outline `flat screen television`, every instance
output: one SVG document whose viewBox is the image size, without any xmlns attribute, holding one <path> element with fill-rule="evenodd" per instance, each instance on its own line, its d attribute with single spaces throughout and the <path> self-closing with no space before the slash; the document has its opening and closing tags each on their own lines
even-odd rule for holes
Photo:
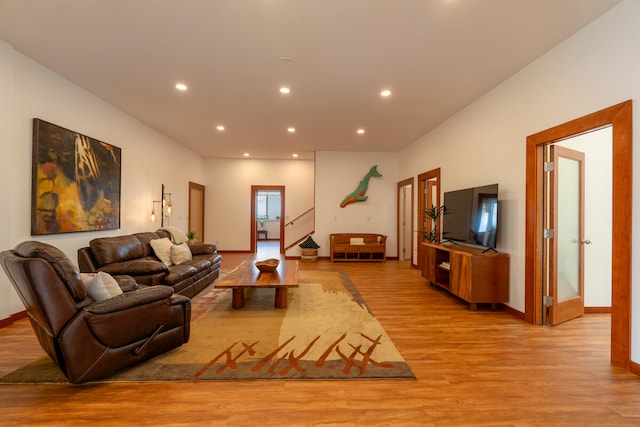
<svg viewBox="0 0 640 427">
<path fill-rule="evenodd" d="M 485 247 L 495 250 L 498 227 L 498 184 L 488 185 L 446 192 L 444 194 L 444 214 L 442 218 L 442 236 L 444 241 L 458 242 Z"/>
</svg>

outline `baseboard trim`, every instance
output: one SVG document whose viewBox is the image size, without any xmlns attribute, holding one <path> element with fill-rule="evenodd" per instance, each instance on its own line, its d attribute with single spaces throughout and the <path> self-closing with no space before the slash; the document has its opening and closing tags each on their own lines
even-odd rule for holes
<svg viewBox="0 0 640 427">
<path fill-rule="evenodd" d="M 27 313 L 25 309 L 23 311 L 13 314 L 8 317 L 4 319 L 0 319 L 0 328 L 3 328 L 9 326 L 15 322 L 22 319 L 27 317 Z"/>
<path fill-rule="evenodd" d="M 584 307 L 584 313 L 587 314 L 604 314 L 606 313 L 611 314 L 611 307 Z"/>
<path fill-rule="evenodd" d="M 498 306 L 501 309 L 519 319 L 524 321 L 525 319 L 525 314 L 522 312 L 502 303 L 499 303 Z"/>
</svg>

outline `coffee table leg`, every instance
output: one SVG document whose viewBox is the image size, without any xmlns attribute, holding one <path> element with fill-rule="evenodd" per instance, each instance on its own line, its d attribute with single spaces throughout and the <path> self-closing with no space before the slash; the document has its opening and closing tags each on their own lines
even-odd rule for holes
<svg viewBox="0 0 640 427">
<path fill-rule="evenodd" d="M 287 288 L 281 287 L 279 287 L 275 289 L 275 307 L 278 308 L 286 308 L 288 303 L 287 299 L 288 291 L 287 293 Z"/>
<path fill-rule="evenodd" d="M 233 288 L 232 291 L 232 308 L 237 309 L 243 308 L 245 305 L 245 295 L 244 288 Z"/>
</svg>

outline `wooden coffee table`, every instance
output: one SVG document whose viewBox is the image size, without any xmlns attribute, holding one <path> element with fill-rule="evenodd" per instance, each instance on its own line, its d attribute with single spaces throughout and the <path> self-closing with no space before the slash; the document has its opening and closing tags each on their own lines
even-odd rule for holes
<svg viewBox="0 0 640 427">
<path fill-rule="evenodd" d="M 274 306 L 277 308 L 283 308 L 287 307 L 287 288 L 291 288 L 298 287 L 298 261 L 294 260 L 282 260 L 274 273 L 262 273 L 257 269 L 252 261 L 244 261 L 217 283 L 215 285 L 216 288 L 232 288 L 232 307 L 235 309 L 243 308 L 245 304 L 245 289 L 250 288 L 275 288 L 275 302 Z"/>
</svg>

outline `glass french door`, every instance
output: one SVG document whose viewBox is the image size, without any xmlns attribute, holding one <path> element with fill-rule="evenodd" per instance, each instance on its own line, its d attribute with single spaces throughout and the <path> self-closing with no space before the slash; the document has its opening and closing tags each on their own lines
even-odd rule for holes
<svg viewBox="0 0 640 427">
<path fill-rule="evenodd" d="M 551 145 L 550 154 L 553 161 L 549 179 L 549 203 L 548 228 L 552 233 L 549 244 L 549 272 L 548 276 L 549 286 L 549 294 L 553 302 L 549 307 L 549 324 L 556 325 L 584 314 L 584 245 L 590 242 L 584 238 L 584 153 L 559 146 Z"/>
</svg>

